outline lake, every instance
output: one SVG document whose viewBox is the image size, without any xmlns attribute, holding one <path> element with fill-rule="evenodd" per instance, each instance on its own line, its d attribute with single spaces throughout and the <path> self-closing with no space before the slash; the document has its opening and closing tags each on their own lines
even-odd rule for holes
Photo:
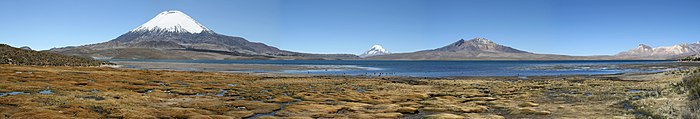
<svg viewBox="0 0 700 119">
<path fill-rule="evenodd" d="M 401 76 L 424 77 L 468 76 L 540 76 L 563 75 L 585 75 L 626 73 L 635 72 L 658 72 L 670 69 L 666 67 L 655 67 L 651 69 L 647 68 L 644 69 L 624 67 L 624 65 L 639 64 L 669 63 L 675 61 L 661 60 L 569 60 L 547 61 L 406 61 L 402 60 L 398 61 L 374 60 L 109 60 L 113 61 L 161 62 L 188 63 L 238 64 L 257 64 L 280 65 L 326 66 L 345 67 L 352 68 L 353 70 L 344 69 L 326 70 L 289 70 L 277 71 L 255 70 L 247 70 L 250 72 L 281 72 L 295 74 L 316 74 L 339 75 L 356 75 L 379 76 Z"/>
</svg>

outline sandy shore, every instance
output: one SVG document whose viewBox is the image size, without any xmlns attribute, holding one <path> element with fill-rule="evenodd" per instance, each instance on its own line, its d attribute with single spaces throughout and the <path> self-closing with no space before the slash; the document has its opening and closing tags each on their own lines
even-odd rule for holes
<svg viewBox="0 0 700 119">
<path fill-rule="evenodd" d="M 0 116 L 12 118 L 250 118 L 388 118 L 629 118 L 659 115 L 653 112 L 640 114 L 641 108 L 656 103 L 643 103 L 638 101 L 660 98 L 667 95 L 648 96 L 655 92 L 670 90 L 684 78 L 689 76 L 692 72 L 671 72 L 644 74 L 622 74 L 618 75 L 529 77 L 526 81 L 515 77 L 459 77 L 448 79 L 424 79 L 404 77 L 362 77 L 340 76 L 265 76 L 236 73 L 121 69 L 102 67 L 49 67 L 1 65 L 0 73 Z"/>
</svg>

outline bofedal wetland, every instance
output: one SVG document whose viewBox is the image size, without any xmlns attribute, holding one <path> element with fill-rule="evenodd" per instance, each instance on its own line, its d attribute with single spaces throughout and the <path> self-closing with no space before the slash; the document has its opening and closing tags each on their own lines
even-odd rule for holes
<svg viewBox="0 0 700 119">
<path fill-rule="evenodd" d="M 540 76 L 523 79 L 516 77 L 470 77 L 440 78 L 388 77 L 284 75 L 265 74 L 180 71 L 123 69 L 103 67 L 35 66 L 2 65 L 0 69 L 0 114 L 4 118 L 617 118 L 652 117 L 679 118 L 683 116 L 698 116 L 691 113 L 699 105 L 685 105 L 693 102 L 688 95 L 692 95 L 694 89 L 682 88 L 687 84 L 692 85 L 692 77 L 698 70 L 690 69 L 651 73 L 600 75 Z"/>
</svg>

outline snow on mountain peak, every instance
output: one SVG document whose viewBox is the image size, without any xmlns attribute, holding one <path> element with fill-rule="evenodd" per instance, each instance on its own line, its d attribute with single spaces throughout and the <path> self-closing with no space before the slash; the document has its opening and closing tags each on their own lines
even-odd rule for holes
<svg viewBox="0 0 700 119">
<path fill-rule="evenodd" d="M 206 31 L 211 31 L 205 27 L 197 22 L 189 16 L 184 13 L 180 11 L 174 10 L 167 10 L 169 11 L 164 11 L 159 14 L 147 22 L 131 31 L 161 31 L 176 32 L 199 33 Z"/>
<path fill-rule="evenodd" d="M 653 50 L 653 48 L 647 45 L 643 44 L 639 44 L 637 48 L 637 50 L 645 51 L 649 51 Z"/>
<path fill-rule="evenodd" d="M 383 52 L 388 52 L 381 46 L 376 44 L 372 46 L 370 50 L 375 50 Z"/>
<path fill-rule="evenodd" d="M 639 44 L 638 47 L 642 47 L 644 48 L 651 47 L 645 44 Z"/>
<path fill-rule="evenodd" d="M 479 43 L 484 44 L 491 44 L 495 43 L 485 38 L 473 38 L 475 39 L 471 39 L 470 41 Z"/>
<path fill-rule="evenodd" d="M 376 44 L 372 46 L 369 50 L 364 53 L 359 56 L 361 57 L 366 57 L 380 55 L 390 54 L 390 52 L 383 48 L 381 45 Z"/>
<path fill-rule="evenodd" d="M 679 44 L 671 46 L 664 46 L 656 47 L 654 48 L 647 45 L 641 44 L 636 48 L 623 52 L 616 54 L 619 56 L 638 56 L 642 57 L 661 56 L 673 56 L 673 57 L 677 56 L 681 56 L 693 54 L 696 54 L 700 52 L 700 44 L 692 44 L 682 43 L 684 44 Z"/>
</svg>

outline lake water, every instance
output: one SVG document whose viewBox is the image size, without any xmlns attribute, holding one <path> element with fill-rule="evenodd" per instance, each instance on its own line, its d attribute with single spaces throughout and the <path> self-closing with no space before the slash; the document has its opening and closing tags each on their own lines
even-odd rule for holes
<svg viewBox="0 0 700 119">
<path fill-rule="evenodd" d="M 665 70 L 664 66 L 653 69 L 639 69 L 627 68 L 620 66 L 627 64 L 641 64 L 668 63 L 674 61 L 642 60 L 615 60 L 573 61 L 569 60 L 563 61 L 388 61 L 366 60 L 115 60 L 119 61 L 161 62 L 194 63 L 234 64 L 261 64 L 284 65 L 324 66 L 348 67 L 362 70 L 285 70 L 281 72 L 296 74 L 319 74 L 342 75 L 359 75 L 382 76 L 402 76 L 425 77 L 465 76 L 534 76 L 557 75 L 579 75 L 610 74 L 636 72 L 656 72 Z M 249 70 L 252 72 L 268 72 L 263 70 Z M 280 72 L 278 71 L 268 71 L 271 72 Z"/>
</svg>

